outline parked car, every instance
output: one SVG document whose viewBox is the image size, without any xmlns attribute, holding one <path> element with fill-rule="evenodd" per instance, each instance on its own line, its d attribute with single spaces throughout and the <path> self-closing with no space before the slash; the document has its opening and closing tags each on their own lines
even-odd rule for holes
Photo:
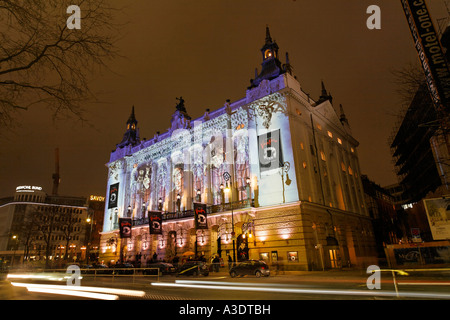
<svg viewBox="0 0 450 320">
<path fill-rule="evenodd" d="M 96 274 L 112 274 L 113 271 L 114 270 L 106 265 L 102 264 L 98 264 L 96 265 L 95 266 Z"/>
<path fill-rule="evenodd" d="M 265 276 L 269 276 L 270 274 L 269 266 L 263 261 L 255 260 L 249 260 L 240 263 L 230 269 L 230 276 L 232 277 L 248 275 L 254 275 L 257 277 Z"/>
<path fill-rule="evenodd" d="M 177 276 L 191 275 L 195 276 L 199 275 L 208 276 L 209 274 L 209 269 L 205 263 L 200 261 L 189 261 L 179 267 L 178 271 Z"/>
<path fill-rule="evenodd" d="M 162 274 L 172 274 L 176 273 L 176 269 L 172 264 L 163 262 L 156 262 L 154 263 L 148 263 L 146 267 L 150 269 L 145 269 L 143 270 L 143 274 L 148 275 L 156 275 L 158 271 L 152 268 L 158 268 L 161 275 Z"/>
<path fill-rule="evenodd" d="M 132 264 L 128 263 L 118 263 L 114 265 L 113 275 L 114 274 L 133 274 L 134 272 L 134 267 Z"/>
</svg>

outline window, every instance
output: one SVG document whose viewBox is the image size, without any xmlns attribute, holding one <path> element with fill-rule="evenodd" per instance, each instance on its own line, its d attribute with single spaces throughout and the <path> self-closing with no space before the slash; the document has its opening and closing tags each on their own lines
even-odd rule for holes
<svg viewBox="0 0 450 320">
<path fill-rule="evenodd" d="M 303 163 L 303 168 L 306 168 L 307 165 L 305 161 Z"/>
<path fill-rule="evenodd" d="M 342 171 L 344 171 L 345 173 L 346 169 L 345 165 L 342 161 L 341 163 L 341 167 Z"/>
<path fill-rule="evenodd" d="M 321 159 L 324 161 L 326 161 L 325 153 L 322 151 L 320 152 L 321 156 Z"/>
<path fill-rule="evenodd" d="M 333 136 L 332 132 L 328 131 L 327 132 L 329 137 L 332 138 Z M 338 140 L 339 142 L 339 137 Z"/>
<path fill-rule="evenodd" d="M 342 140 L 339 138 L 337 138 L 338 143 L 342 145 Z"/>
<path fill-rule="evenodd" d="M 322 128 L 320 124 L 317 124 L 317 128 L 320 130 L 322 130 Z"/>
</svg>

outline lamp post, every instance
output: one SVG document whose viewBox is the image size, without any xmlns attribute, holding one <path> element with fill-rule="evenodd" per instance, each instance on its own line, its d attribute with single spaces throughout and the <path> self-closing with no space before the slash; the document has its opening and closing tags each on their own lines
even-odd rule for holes
<svg viewBox="0 0 450 320">
<path fill-rule="evenodd" d="M 177 194 L 176 201 L 177 209 L 177 213 L 180 213 L 181 209 L 180 211 L 181 202 L 181 198 L 180 194 Z"/>
<path fill-rule="evenodd" d="M 161 211 L 162 211 L 162 198 L 160 197 L 158 201 L 158 210 Z"/>
<path fill-rule="evenodd" d="M 248 177 L 246 177 L 246 181 L 247 201 L 249 206 L 253 205 L 252 204 L 251 189 L 250 185 L 251 181 L 252 180 Z"/>
<path fill-rule="evenodd" d="M 233 266 L 235 265 L 236 261 L 236 256 L 235 237 L 234 221 L 233 204 L 233 197 L 232 184 L 231 180 L 229 183 L 227 180 L 227 187 L 223 190 L 227 193 L 230 192 L 230 204 L 231 208 L 232 226 L 232 238 L 233 258 Z M 224 178 L 228 180 L 231 178 L 228 172 L 225 172 L 224 174 Z"/>
<path fill-rule="evenodd" d="M 86 264 L 89 264 L 89 258 L 91 242 L 92 232 L 93 225 L 93 221 L 94 219 L 90 217 L 89 216 L 86 220 L 86 222 L 90 224 L 90 229 L 87 243 L 86 248 Z M 93 214 L 92 215 L 93 217 Z"/>
</svg>

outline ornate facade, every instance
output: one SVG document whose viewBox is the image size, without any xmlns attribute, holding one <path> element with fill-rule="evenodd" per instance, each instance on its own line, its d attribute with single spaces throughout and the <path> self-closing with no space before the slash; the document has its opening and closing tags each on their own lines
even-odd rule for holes
<svg viewBox="0 0 450 320">
<path fill-rule="evenodd" d="M 191 252 L 209 258 L 216 254 L 225 259 L 227 255 L 241 259 L 264 259 L 288 269 L 310 270 L 348 265 L 365 265 L 376 255 L 372 226 L 365 207 L 357 151 L 358 142 L 352 137 L 349 125 L 341 107 L 338 116 L 324 87 L 322 96 L 316 102 L 303 92 L 294 75 L 286 53 L 286 64 L 280 63 L 278 49 L 267 28 L 265 43 L 261 50 L 263 60 L 261 72 L 252 80 L 244 98 L 233 102 L 227 100 L 223 106 L 196 119 L 189 117 L 183 98 L 179 97 L 168 132 L 156 134 L 151 140 L 140 140 L 134 110 L 129 118 L 123 140 L 111 154 L 108 165 L 107 197 L 100 255 L 105 262 L 122 259 L 144 263 L 156 253 L 159 259 L 167 260 Z M 194 217 L 194 203 L 207 204 L 207 229 L 196 228 Z M 149 234 L 149 214 L 153 211 L 162 211 L 162 234 Z M 119 232 L 119 218 L 132 218 L 132 238 L 121 238 Z"/>
</svg>

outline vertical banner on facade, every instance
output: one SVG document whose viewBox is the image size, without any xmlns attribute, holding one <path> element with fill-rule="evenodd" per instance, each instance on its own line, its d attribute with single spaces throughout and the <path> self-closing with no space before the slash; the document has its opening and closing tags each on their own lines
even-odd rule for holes
<svg viewBox="0 0 450 320">
<path fill-rule="evenodd" d="M 450 100 L 450 69 L 444 55 L 443 49 L 435 29 L 428 9 L 425 0 L 401 0 L 402 5 L 406 16 L 419 58 L 423 68 L 429 91 L 436 109 L 443 111 L 444 108 L 448 112 Z"/>
<path fill-rule="evenodd" d="M 119 218 L 119 224 L 120 238 L 131 238 L 132 222 L 131 218 Z"/>
<path fill-rule="evenodd" d="M 275 131 L 269 132 L 258 136 L 258 147 L 260 168 L 260 172 L 262 172 L 283 167 L 283 159 L 281 146 L 280 133 L 280 129 Z"/>
<path fill-rule="evenodd" d="M 162 213 L 159 211 L 149 211 L 149 230 L 150 234 L 162 234 Z"/>
<path fill-rule="evenodd" d="M 207 223 L 207 219 L 206 204 L 200 203 L 194 203 L 195 223 L 196 229 L 208 229 Z"/>
<path fill-rule="evenodd" d="M 108 200 L 108 207 L 109 209 L 114 208 L 116 208 L 118 203 L 118 193 L 119 183 L 115 183 L 117 184 L 110 185 L 109 195 Z"/>
</svg>

